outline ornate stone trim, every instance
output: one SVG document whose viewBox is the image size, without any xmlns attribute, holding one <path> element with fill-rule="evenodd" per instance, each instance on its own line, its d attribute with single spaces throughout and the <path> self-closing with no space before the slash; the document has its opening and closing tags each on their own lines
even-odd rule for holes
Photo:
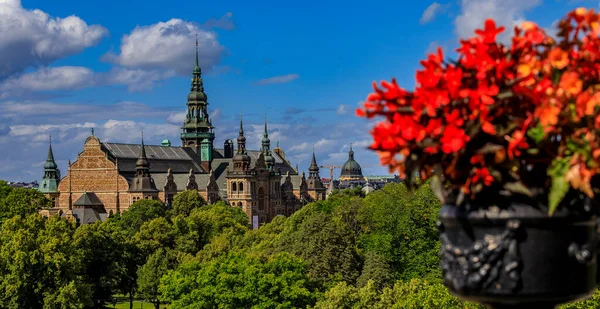
<svg viewBox="0 0 600 309">
<path fill-rule="evenodd" d="M 521 271 L 522 263 L 518 249 L 518 233 L 522 223 L 518 220 L 509 220 L 506 225 L 506 229 L 502 234 L 494 235 L 485 235 L 483 240 L 478 240 L 469 248 L 461 248 L 452 244 L 444 232 L 443 224 L 438 224 L 441 234 L 441 264 L 445 285 L 452 290 L 465 294 L 479 293 L 490 288 L 497 291 L 513 292 L 521 288 Z"/>
</svg>

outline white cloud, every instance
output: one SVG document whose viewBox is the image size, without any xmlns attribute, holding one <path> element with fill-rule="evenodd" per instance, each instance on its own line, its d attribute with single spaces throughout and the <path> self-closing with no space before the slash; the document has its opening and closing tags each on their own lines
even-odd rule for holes
<svg viewBox="0 0 600 309">
<path fill-rule="evenodd" d="M 341 105 L 337 108 L 336 113 L 339 115 L 346 114 L 348 111 L 348 107 L 349 109 L 348 105 L 343 104 L 339 104 Z"/>
<path fill-rule="evenodd" d="M 235 26 L 232 19 L 233 15 L 232 11 L 227 13 L 218 19 L 219 20 L 212 18 L 210 19 L 204 23 L 204 27 L 207 28 L 220 28 L 226 30 L 232 30 L 236 27 Z"/>
<path fill-rule="evenodd" d="M 512 28 L 516 25 L 523 21 L 525 12 L 541 4 L 541 0 L 461 0 L 461 14 L 455 18 L 455 33 L 461 38 L 473 37 L 475 29 L 481 29 L 484 25 L 486 18 L 493 18 L 496 22 L 498 26 L 506 26 L 505 31 L 499 36 L 499 40 L 506 42 L 512 33 Z"/>
<path fill-rule="evenodd" d="M 195 49 L 194 44 L 197 34 L 199 45 L 199 64 L 203 70 L 210 70 L 218 63 L 224 51 L 224 47 L 218 42 L 216 33 L 202 29 L 198 24 L 178 19 L 172 19 L 166 22 L 161 22 L 147 26 L 138 26 L 129 34 L 123 36 L 121 40 L 120 53 L 116 54 L 109 53 L 104 56 L 105 60 L 128 68 L 150 69 L 171 70 L 183 75 L 188 75 L 192 72 L 195 56 Z"/>
<path fill-rule="evenodd" d="M 332 146 L 335 145 L 336 140 L 333 140 L 322 138 L 314 144 L 315 149 L 322 150 L 328 149 Z"/>
<path fill-rule="evenodd" d="M 70 90 L 84 88 L 94 83 L 94 72 L 88 68 L 72 66 L 53 67 L 48 67 L 32 72 L 9 78 L 0 84 L 0 98 L 12 95 L 19 95 L 25 92 L 36 91 L 63 90 Z"/>
<path fill-rule="evenodd" d="M 308 142 L 304 142 L 299 144 L 294 145 L 291 147 L 289 149 L 290 152 L 302 152 L 307 151 L 311 149 L 311 144 L 308 143 Z"/>
<path fill-rule="evenodd" d="M 442 5 L 437 2 L 433 2 L 432 4 L 425 9 L 419 21 L 420 24 L 425 24 L 432 21 L 438 13 L 440 13 L 443 8 Z"/>
<path fill-rule="evenodd" d="M 107 72 L 95 72 L 85 67 L 69 66 L 62 66 L 60 67 L 48 67 L 40 69 L 36 71 L 11 77 L 0 83 L 0 98 L 17 97 L 33 92 L 74 90 L 96 86 L 113 85 L 121 85 L 126 86 L 129 91 L 140 91 L 152 88 L 158 82 L 174 75 L 172 71 L 163 71 L 120 68 L 116 67 Z"/>
<path fill-rule="evenodd" d="M 181 126 L 169 124 L 157 124 L 132 121 L 128 121 L 108 120 L 102 127 L 98 134 L 101 139 L 105 141 L 135 143 L 139 143 L 141 139 L 141 133 L 144 132 L 144 138 L 150 140 L 160 140 L 165 138 L 169 138 L 178 135 Z M 123 133 L 127 131 L 127 135 Z"/>
<path fill-rule="evenodd" d="M 259 80 L 256 84 L 261 85 L 276 84 L 283 83 L 287 83 L 297 79 L 300 77 L 298 74 L 286 74 L 288 75 L 277 76 L 263 79 Z"/>
<path fill-rule="evenodd" d="M 174 112 L 169 115 L 167 119 L 167 122 L 173 124 L 179 124 L 183 123 L 184 120 L 187 113 L 186 111 L 181 111 L 183 112 Z"/>
<path fill-rule="evenodd" d="M 100 25 L 89 25 L 78 17 L 73 15 L 65 18 L 53 17 L 38 9 L 30 10 L 23 9 L 20 0 L 0 0 L 0 50 L 0 78 L 4 78 L 16 73 L 19 73 L 31 66 L 41 66 L 49 64 L 56 60 L 82 52 L 86 48 L 96 45 L 109 32 Z"/>
<path fill-rule="evenodd" d="M 107 119 L 135 119 L 139 118 L 148 119 L 158 119 L 163 120 L 173 113 L 173 109 L 159 108 L 155 108 L 142 103 L 126 101 L 110 104 L 57 103 L 40 101 L 36 102 L 7 101 L 0 104 L 0 123 L 15 124 L 32 124 L 36 123 L 63 124 L 71 119 L 75 119 L 85 121 L 103 121 Z M 181 125 L 181 121 L 176 124 Z"/>
</svg>

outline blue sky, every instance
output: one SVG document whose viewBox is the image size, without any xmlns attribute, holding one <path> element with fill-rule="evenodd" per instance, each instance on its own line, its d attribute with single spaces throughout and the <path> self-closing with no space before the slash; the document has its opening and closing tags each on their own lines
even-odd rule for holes
<svg viewBox="0 0 600 309">
<path fill-rule="evenodd" d="M 194 63 L 194 38 L 198 33 L 204 82 L 217 135 L 216 146 L 221 147 L 225 138 L 236 138 L 236 124 L 242 111 L 250 148 L 258 148 L 264 115 L 268 118 L 272 143 L 279 141 L 291 162 L 307 170 L 313 144 L 320 164 L 341 164 L 347 159 L 348 143 L 355 143 L 356 156 L 365 174 L 386 174 L 374 153 L 364 148 L 370 143 L 369 129 L 373 124 L 354 116 L 354 110 L 370 91 L 372 81 L 396 77 L 403 86 L 412 87 L 419 60 L 439 46 L 449 53 L 457 46 L 457 37 L 468 35 L 489 16 L 510 27 L 523 20 L 532 20 L 552 31 L 554 22 L 568 10 L 580 6 L 599 8 L 599 0 L 478 0 L 428 1 L 303 1 L 171 1 L 146 0 L 142 6 L 138 1 L 0 0 L 0 175 L 0 179 L 31 181 L 42 177 L 49 133 L 53 135 L 53 148 L 60 168 L 66 170 L 67 159 L 75 159 L 92 127 L 103 141 L 139 142 L 142 129 L 148 143 L 157 143 L 168 137 L 176 146 Z M 322 170 L 322 176 L 328 176 L 328 170 Z"/>
</svg>

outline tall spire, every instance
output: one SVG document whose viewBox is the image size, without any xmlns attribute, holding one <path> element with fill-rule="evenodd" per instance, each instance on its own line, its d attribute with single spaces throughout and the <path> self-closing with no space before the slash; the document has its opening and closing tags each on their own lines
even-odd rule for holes
<svg viewBox="0 0 600 309">
<path fill-rule="evenodd" d="M 242 115 L 240 113 L 240 122 L 239 135 L 237 139 L 238 145 L 238 149 L 237 153 L 240 154 L 246 154 L 246 149 L 245 145 L 246 139 L 244 135 L 244 132 L 242 119 Z"/>
<path fill-rule="evenodd" d="M 136 162 L 136 170 L 138 170 L 138 172 L 141 172 L 149 170 L 149 163 L 146 154 L 143 136 L 143 132 L 142 130 L 141 148 L 140 153 Z"/>
<path fill-rule="evenodd" d="M 40 191 L 44 193 L 51 193 L 58 192 L 58 184 L 60 180 L 60 172 L 56 163 L 54 159 L 52 147 L 51 142 L 51 134 L 49 140 L 49 147 L 46 161 L 44 165 L 44 175 L 40 185 Z"/>
<path fill-rule="evenodd" d="M 138 158 L 136 162 L 136 174 L 132 181 L 130 189 L 131 192 L 158 192 L 155 184 L 150 174 L 150 164 L 148 160 L 146 155 L 145 146 L 143 138 L 143 133 L 142 131 L 141 149 Z"/>
<path fill-rule="evenodd" d="M 310 176 L 314 176 L 312 175 L 314 174 L 318 175 L 319 169 L 318 164 L 317 166 L 316 159 L 314 149 L 314 145 L 313 147 L 312 158 L 311 163 L 309 168 L 309 172 Z"/>
<path fill-rule="evenodd" d="M 47 158 L 47 162 L 51 161 L 54 162 L 54 159 L 52 147 L 52 143 L 51 134 L 49 137 L 49 146 Z"/>
<path fill-rule="evenodd" d="M 191 85 L 190 92 L 187 98 L 187 111 L 180 136 L 183 147 L 189 147 L 195 150 L 200 158 L 202 167 L 206 171 L 210 170 L 210 166 L 213 158 L 213 143 L 215 138 L 214 129 L 211 122 L 208 111 L 208 101 L 206 93 L 204 92 L 203 81 L 201 75 L 201 69 L 199 65 L 199 52 L 198 41 L 196 37 L 195 63 Z"/>
<path fill-rule="evenodd" d="M 270 140 L 268 137 L 267 119 L 265 114 L 264 129 L 262 141 L 262 151 L 266 154 L 264 155 L 269 155 L 270 151 Z"/>
<path fill-rule="evenodd" d="M 349 160 L 354 160 L 354 152 L 352 148 L 352 143 L 350 143 L 349 156 Z"/>
</svg>

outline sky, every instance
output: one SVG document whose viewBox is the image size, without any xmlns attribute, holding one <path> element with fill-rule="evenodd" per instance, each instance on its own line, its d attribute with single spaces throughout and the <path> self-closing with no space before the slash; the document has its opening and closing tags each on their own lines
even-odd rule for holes
<svg viewBox="0 0 600 309">
<path fill-rule="evenodd" d="M 555 24 L 567 11 L 580 6 L 599 9 L 599 0 L 526 0 L 380 1 L 244 1 L 240 0 L 222 1 L 144 0 L 143 5 L 133 0 L 82 1 L 78 0 L 0 0 L 0 179 L 12 181 L 41 180 L 50 134 L 58 167 L 66 174 L 68 160 L 75 160 L 92 128 L 101 141 L 139 143 L 142 130 L 146 144 L 158 144 L 165 138 L 178 145 L 194 61 L 196 34 L 199 41 L 200 64 L 213 124 L 216 128 L 215 146 L 221 148 L 225 139 L 236 139 L 240 114 L 243 114 L 248 148 L 259 150 L 263 121 L 267 118 L 272 146 L 278 142 L 292 163 L 307 171 L 313 146 L 319 165 L 341 165 L 347 160 L 350 142 L 366 176 L 388 174 L 373 151 L 367 149 L 372 140 L 369 133 L 374 123 L 355 116 L 354 111 L 372 90 L 372 82 L 396 78 L 403 87 L 412 88 L 419 61 L 439 46 L 451 57 L 459 39 L 469 36 L 489 17 L 510 28 L 525 20 L 534 21 L 551 32 Z M 321 169 L 321 177 L 328 177 L 329 169 Z"/>
</svg>

